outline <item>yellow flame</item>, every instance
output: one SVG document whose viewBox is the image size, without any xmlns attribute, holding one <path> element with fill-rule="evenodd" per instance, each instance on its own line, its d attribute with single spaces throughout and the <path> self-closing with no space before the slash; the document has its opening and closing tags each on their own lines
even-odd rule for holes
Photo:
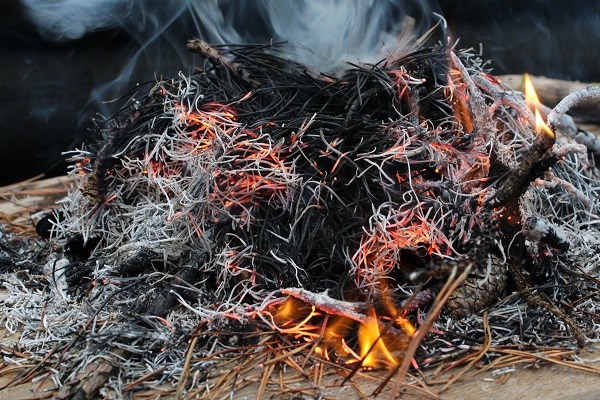
<svg viewBox="0 0 600 400">
<path fill-rule="evenodd" d="M 401 327 L 402 332 L 411 337 L 416 333 L 416 328 L 413 323 L 409 320 L 403 317 L 398 317 L 395 322 Z"/>
<path fill-rule="evenodd" d="M 523 79 L 524 91 L 525 97 L 527 102 L 530 107 L 538 107 L 540 103 L 539 99 L 536 92 L 529 74 L 525 73 Z"/>
<path fill-rule="evenodd" d="M 397 362 L 385 345 L 381 337 L 376 317 L 373 312 L 366 324 L 362 324 L 359 328 L 359 332 L 360 356 L 363 358 L 362 367 L 376 367 L 381 366 L 383 359 L 393 365 L 397 365 Z"/>
<path fill-rule="evenodd" d="M 393 296 L 391 292 L 391 282 L 387 280 L 382 279 L 380 283 L 381 283 L 382 291 L 381 295 L 383 304 L 386 310 L 390 316 L 394 316 L 395 320 L 395 325 L 401 328 L 402 332 L 407 335 L 411 337 L 416 333 L 416 328 L 412 322 L 404 317 L 403 315 L 399 315 L 400 313 Z"/>
<path fill-rule="evenodd" d="M 337 355 L 344 356 L 348 354 L 348 348 L 344 345 L 343 340 L 348 334 L 353 325 L 353 321 L 340 317 L 332 317 L 325 328 L 323 339 L 324 344 L 335 351 Z"/>
<path fill-rule="evenodd" d="M 524 92 L 526 100 L 526 103 L 531 110 L 535 113 L 535 129 L 538 134 L 545 134 L 551 137 L 554 137 L 554 133 L 548 126 L 545 122 L 540 111 L 540 101 L 538 97 L 529 74 L 525 73 L 523 78 Z"/>
<path fill-rule="evenodd" d="M 535 124 L 536 132 L 539 134 L 543 133 L 551 137 L 554 137 L 554 133 L 550 128 L 545 122 L 540 113 L 538 109 L 536 109 L 535 112 Z"/>
<path fill-rule="evenodd" d="M 290 297 L 284 301 L 271 307 L 269 313 L 276 329 L 283 334 L 292 335 L 297 339 L 301 339 L 307 342 L 315 341 L 314 353 L 328 361 L 332 356 L 337 361 L 342 361 L 348 364 L 355 363 L 361 360 L 361 365 L 366 368 L 390 367 L 399 364 L 395 355 L 406 348 L 407 342 L 386 336 L 384 341 L 379 328 L 380 320 L 374 309 L 369 309 L 368 318 L 364 324 L 358 324 L 358 331 L 356 330 L 357 322 L 349 318 L 338 316 L 333 316 L 323 319 L 323 314 L 316 311 L 314 306 L 309 307 L 303 302 Z M 385 294 L 383 298 L 389 300 L 385 302 L 389 309 L 394 311 L 394 329 L 400 328 L 403 334 L 408 338 L 413 336 L 416 330 L 415 326 L 404 316 L 397 316 L 398 312 L 389 295 Z M 358 349 L 349 346 L 345 339 L 358 333 Z M 384 321 L 389 321 L 389 317 L 383 317 Z"/>
</svg>

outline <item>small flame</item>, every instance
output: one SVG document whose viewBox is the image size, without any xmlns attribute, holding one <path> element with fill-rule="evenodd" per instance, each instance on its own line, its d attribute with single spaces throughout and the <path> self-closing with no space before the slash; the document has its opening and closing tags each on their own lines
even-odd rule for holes
<svg viewBox="0 0 600 400">
<path fill-rule="evenodd" d="M 530 109 L 534 112 L 535 116 L 535 129 L 538 134 L 545 134 L 553 138 L 555 133 L 551 130 L 545 122 L 540 111 L 540 101 L 535 90 L 529 74 L 524 74 L 523 82 L 524 86 L 524 92 L 527 104 Z"/>
<path fill-rule="evenodd" d="M 288 298 L 277 310 L 275 314 L 275 318 L 279 321 L 286 322 L 293 318 L 295 313 L 297 313 L 298 305 L 292 298 Z"/>
<path fill-rule="evenodd" d="M 523 79 L 524 91 L 527 102 L 529 106 L 537 107 L 540 103 L 539 99 L 533 85 L 531 78 L 529 74 L 525 73 Z"/>
<path fill-rule="evenodd" d="M 342 357 L 351 353 L 351 349 L 345 344 L 344 340 L 351 330 L 353 322 L 345 318 L 338 317 L 340 318 L 331 318 L 326 327 L 323 336 L 323 341 L 326 346 L 325 349 L 330 348 L 334 350 L 337 355 Z"/>
<path fill-rule="evenodd" d="M 360 347 L 360 356 L 363 358 L 362 367 L 381 367 L 382 361 L 386 361 L 394 365 L 398 364 L 396 360 L 383 342 L 375 313 L 371 311 L 371 315 L 366 324 L 362 324 L 359 329 L 358 335 Z"/>
<path fill-rule="evenodd" d="M 401 327 L 402 331 L 402 332 L 411 337 L 416 333 L 416 328 L 414 324 L 409 320 L 401 316 L 396 319 L 395 323 Z"/>
<path fill-rule="evenodd" d="M 539 111 L 536 108 L 535 113 L 535 118 L 536 131 L 538 134 L 542 133 L 546 134 L 551 137 L 554 137 L 554 133 L 550 128 L 545 122 L 542 117 Z"/>
<path fill-rule="evenodd" d="M 409 319 L 405 318 L 405 312 L 402 314 L 400 314 L 400 310 L 397 308 L 395 300 L 391 292 L 391 282 L 382 280 L 381 285 L 383 289 L 381 293 L 383 305 L 390 316 L 396 316 L 395 318 L 394 324 L 401 329 L 404 334 L 410 337 L 414 336 L 416 329 L 414 325 Z"/>
</svg>

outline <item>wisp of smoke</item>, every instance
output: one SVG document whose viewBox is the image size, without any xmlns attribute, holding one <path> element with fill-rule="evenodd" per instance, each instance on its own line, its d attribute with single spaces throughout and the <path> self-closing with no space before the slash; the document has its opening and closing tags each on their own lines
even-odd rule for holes
<svg viewBox="0 0 600 400">
<path fill-rule="evenodd" d="M 348 62 L 375 62 L 381 59 L 394 47 L 401 32 L 411 31 L 411 35 L 404 34 L 407 45 L 428 30 L 434 21 L 433 13 L 438 11 L 436 2 L 428 0 L 401 1 L 397 0 L 377 1 L 373 0 L 277 1 L 264 0 L 239 2 L 212 0 L 176 0 L 167 2 L 152 0 L 21 0 L 31 20 L 46 39 L 57 42 L 80 39 L 90 32 L 117 28 L 125 30 L 139 45 L 143 52 L 151 52 L 151 42 L 164 37 L 176 38 L 166 40 L 174 45 L 182 46 L 188 38 L 199 37 L 215 44 L 240 44 L 272 40 L 288 42 L 291 48 L 290 53 L 296 60 L 320 72 L 330 72 L 340 69 Z M 169 29 L 175 19 L 185 21 L 186 29 Z M 160 71 L 160 63 L 156 62 L 156 72 Z"/>
</svg>

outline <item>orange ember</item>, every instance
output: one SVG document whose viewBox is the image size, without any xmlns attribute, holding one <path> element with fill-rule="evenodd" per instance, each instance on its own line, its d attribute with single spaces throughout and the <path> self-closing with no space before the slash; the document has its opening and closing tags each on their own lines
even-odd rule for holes
<svg viewBox="0 0 600 400">
<path fill-rule="evenodd" d="M 452 70 L 450 75 L 448 78 L 448 86 L 444 88 L 445 95 L 449 102 L 452 106 L 454 115 L 461 124 L 465 133 L 472 133 L 474 129 L 473 122 L 471 118 L 467 101 L 468 95 L 466 85 L 463 83 L 457 83 L 453 80 L 453 76 L 459 77 L 460 73 L 456 70 Z"/>
</svg>

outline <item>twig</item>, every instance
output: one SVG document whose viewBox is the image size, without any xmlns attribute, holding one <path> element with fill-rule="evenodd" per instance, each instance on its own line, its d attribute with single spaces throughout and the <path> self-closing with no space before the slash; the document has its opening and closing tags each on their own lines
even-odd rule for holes
<svg viewBox="0 0 600 400">
<path fill-rule="evenodd" d="M 600 86 L 588 86 L 587 88 L 574 91 L 567 96 L 556 105 L 548 115 L 547 122 L 550 128 L 554 129 L 560 121 L 560 120 L 571 108 L 583 103 L 596 100 L 600 100 Z"/>
<path fill-rule="evenodd" d="M 459 71 L 461 78 L 467 86 L 468 92 L 467 100 L 469 105 L 469 109 L 474 126 L 475 133 L 478 134 L 483 135 L 487 142 L 495 143 L 496 127 L 488 111 L 488 109 L 482 96 L 469 72 L 455 53 L 451 50 L 450 56 L 453 63 Z"/>
<path fill-rule="evenodd" d="M 194 336 L 191 341 L 187 350 L 183 368 L 179 382 L 177 386 L 176 397 L 178 399 L 183 399 L 183 394 L 187 381 L 190 369 L 190 364 L 193 353 L 198 341 L 198 336 Z"/>
<path fill-rule="evenodd" d="M 488 202 L 492 207 L 498 207 L 504 204 L 512 198 L 518 198 L 526 191 L 530 183 L 539 177 L 549 168 L 559 160 L 550 150 L 555 141 L 555 136 L 541 131 L 536 137 L 533 143 L 522 157 L 522 160 L 515 169 L 509 172 L 497 189 L 493 196 Z"/>
<path fill-rule="evenodd" d="M 396 393 L 400 392 L 399 385 L 403 382 L 415 353 L 424 338 L 429 332 L 434 323 L 439 316 L 446 302 L 452 294 L 468 276 L 473 264 L 469 263 L 465 266 L 464 270 L 458 277 L 456 276 L 458 268 L 454 266 L 451 273 L 446 282 L 438 294 L 425 320 L 412 338 L 404 355 L 402 362 L 395 366 L 393 370 L 388 374 L 384 380 L 375 390 L 372 395 L 377 397 L 392 378 L 397 375 L 398 383 L 395 388 Z"/>
<path fill-rule="evenodd" d="M 491 347 L 492 337 L 491 329 L 489 324 L 488 313 L 484 311 L 483 317 L 484 337 L 484 341 L 482 346 L 480 350 L 478 350 L 476 354 L 469 356 L 473 359 L 458 373 L 453 376 L 445 385 L 440 392 L 442 392 L 449 388 L 449 386 L 458 380 L 488 353 Z"/>
</svg>

